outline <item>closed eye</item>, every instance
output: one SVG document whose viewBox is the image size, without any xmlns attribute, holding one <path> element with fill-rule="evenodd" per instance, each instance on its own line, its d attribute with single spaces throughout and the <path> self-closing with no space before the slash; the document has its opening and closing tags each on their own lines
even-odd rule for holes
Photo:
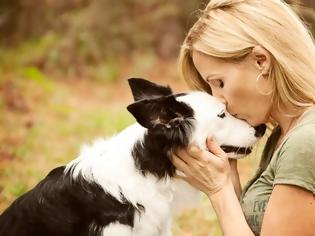
<svg viewBox="0 0 315 236">
<path fill-rule="evenodd" d="M 206 80 L 210 86 L 214 86 L 217 87 L 222 88 L 224 87 L 224 83 L 222 79 L 209 79 L 207 78 Z"/>
<path fill-rule="evenodd" d="M 217 115 L 218 117 L 223 119 L 224 118 L 226 117 L 225 111 L 223 111 Z"/>
</svg>

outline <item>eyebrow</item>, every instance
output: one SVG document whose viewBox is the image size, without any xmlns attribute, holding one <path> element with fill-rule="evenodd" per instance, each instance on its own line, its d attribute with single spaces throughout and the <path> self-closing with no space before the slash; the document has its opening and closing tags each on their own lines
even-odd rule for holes
<svg viewBox="0 0 315 236">
<path fill-rule="evenodd" d="M 222 74 L 211 74 L 207 76 L 206 76 L 205 80 L 206 80 L 212 77 L 220 76 Z"/>
</svg>

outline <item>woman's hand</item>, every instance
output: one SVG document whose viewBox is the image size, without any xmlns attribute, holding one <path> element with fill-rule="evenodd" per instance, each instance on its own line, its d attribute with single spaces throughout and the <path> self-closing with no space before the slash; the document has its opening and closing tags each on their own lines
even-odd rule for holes
<svg viewBox="0 0 315 236">
<path fill-rule="evenodd" d="M 219 146 L 214 139 L 208 137 L 207 142 L 207 146 L 209 151 L 201 150 L 195 146 L 191 146 L 186 150 L 181 150 L 173 156 L 172 161 L 177 169 L 185 174 L 185 176 L 178 175 L 177 177 L 183 179 L 189 183 L 196 188 L 206 193 L 209 197 L 214 194 L 218 192 L 226 186 L 232 183 L 231 176 L 231 170 L 228 159 L 227 155 Z"/>
</svg>

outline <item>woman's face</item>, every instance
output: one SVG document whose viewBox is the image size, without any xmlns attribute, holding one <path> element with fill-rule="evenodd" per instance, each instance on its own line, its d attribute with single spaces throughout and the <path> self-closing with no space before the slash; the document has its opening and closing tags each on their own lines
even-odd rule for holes
<svg viewBox="0 0 315 236">
<path fill-rule="evenodd" d="M 240 119 L 246 120 L 250 125 L 255 126 L 267 122 L 270 115 L 271 105 L 271 96 L 262 94 L 268 92 L 265 87 L 271 88 L 269 80 L 261 76 L 257 85 L 256 79 L 261 72 L 259 68 L 260 62 L 250 55 L 241 62 L 236 63 L 228 62 L 218 59 L 196 51 L 193 51 L 193 62 L 197 70 L 202 77 L 211 87 L 213 95 L 225 103 L 229 113 Z M 260 86 L 262 87 L 260 91 Z"/>
</svg>

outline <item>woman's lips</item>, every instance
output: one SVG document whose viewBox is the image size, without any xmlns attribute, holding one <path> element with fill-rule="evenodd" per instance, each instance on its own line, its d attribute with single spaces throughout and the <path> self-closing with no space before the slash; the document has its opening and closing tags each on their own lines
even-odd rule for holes
<svg viewBox="0 0 315 236">
<path fill-rule="evenodd" d="M 249 123 L 249 121 L 243 117 L 242 117 L 237 114 L 233 115 L 233 116 L 238 119 L 246 122 Z"/>
<path fill-rule="evenodd" d="M 237 114 L 234 114 L 233 116 L 238 119 L 243 120 L 247 121 L 243 118 L 240 118 L 242 117 Z"/>
</svg>

